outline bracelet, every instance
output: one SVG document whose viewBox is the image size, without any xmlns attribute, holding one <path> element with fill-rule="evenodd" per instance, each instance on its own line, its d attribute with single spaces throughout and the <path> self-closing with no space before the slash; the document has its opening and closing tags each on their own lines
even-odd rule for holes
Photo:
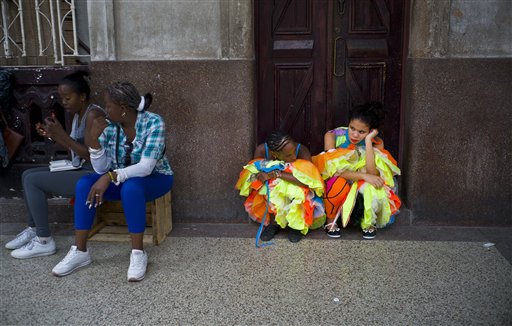
<svg viewBox="0 0 512 326">
<path fill-rule="evenodd" d="M 112 171 L 108 171 L 108 174 L 110 178 L 112 183 L 113 183 L 117 186 L 119 186 L 120 182 L 114 178 L 114 175 L 113 177 Z"/>
</svg>

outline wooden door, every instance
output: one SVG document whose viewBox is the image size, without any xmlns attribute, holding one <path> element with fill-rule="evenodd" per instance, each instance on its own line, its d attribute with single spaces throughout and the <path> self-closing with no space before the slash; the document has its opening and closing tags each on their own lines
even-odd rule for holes
<svg viewBox="0 0 512 326">
<path fill-rule="evenodd" d="M 348 124 L 348 111 L 351 106 L 371 101 L 381 101 L 387 110 L 387 114 L 384 127 L 379 131 L 384 140 L 386 148 L 397 158 L 399 146 L 401 92 L 402 61 L 404 30 L 404 14 L 407 0 L 339 0 L 331 3 L 331 14 L 332 26 L 329 37 L 333 55 L 332 60 L 329 65 L 330 69 L 329 87 L 332 91 L 332 101 L 329 107 L 329 128 Z"/>
<path fill-rule="evenodd" d="M 327 0 L 259 0 L 255 2 L 256 22 L 256 45 L 258 69 L 257 98 L 257 141 L 261 144 L 273 129 L 280 128 L 288 132 L 298 141 L 307 146 L 314 152 L 321 151 L 323 144 L 323 133 L 326 129 L 327 109 L 327 83 L 326 79 L 327 71 L 326 49 L 327 35 Z"/>
<path fill-rule="evenodd" d="M 323 135 L 328 130 L 348 123 L 348 111 L 352 106 L 370 101 L 381 101 L 388 112 L 384 127 L 379 131 L 387 147 L 397 158 L 399 145 L 402 65 L 405 14 L 408 0 L 256 0 L 255 4 L 256 22 L 256 50 L 258 70 L 257 91 L 257 139 L 260 144 L 274 128 L 281 128 L 290 133 L 298 141 L 308 146 L 313 154 L 323 151 Z"/>
</svg>

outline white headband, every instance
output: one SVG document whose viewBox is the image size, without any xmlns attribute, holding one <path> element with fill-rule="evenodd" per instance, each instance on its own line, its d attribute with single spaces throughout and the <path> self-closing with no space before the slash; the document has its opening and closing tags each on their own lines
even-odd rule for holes
<svg viewBox="0 0 512 326">
<path fill-rule="evenodd" d="M 143 96 L 141 96 L 141 100 L 137 109 L 137 111 L 142 111 L 144 110 L 145 102 L 145 97 Z"/>
</svg>

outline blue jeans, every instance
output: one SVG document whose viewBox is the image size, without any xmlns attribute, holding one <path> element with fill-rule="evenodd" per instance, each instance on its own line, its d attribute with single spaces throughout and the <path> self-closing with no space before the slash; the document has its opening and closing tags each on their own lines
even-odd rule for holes
<svg viewBox="0 0 512 326">
<path fill-rule="evenodd" d="M 140 233 L 144 232 L 146 221 L 146 202 L 151 201 L 166 194 L 171 188 L 173 183 L 173 176 L 156 173 L 143 177 L 136 177 L 128 179 L 124 182 L 117 186 L 111 183 L 103 195 L 103 199 L 107 201 L 117 201 L 121 200 L 129 232 L 132 233 Z M 97 210 L 93 207 L 90 209 L 85 203 L 91 188 L 94 184 L 102 175 L 96 174 L 90 174 L 81 178 L 76 185 L 76 196 L 74 209 L 75 215 L 75 230 L 90 230 Z"/>
</svg>

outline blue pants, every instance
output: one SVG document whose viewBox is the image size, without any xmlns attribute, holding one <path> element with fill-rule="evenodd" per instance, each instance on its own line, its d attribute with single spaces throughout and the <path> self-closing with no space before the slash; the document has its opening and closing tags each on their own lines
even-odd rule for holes
<svg viewBox="0 0 512 326">
<path fill-rule="evenodd" d="M 129 179 L 117 186 L 111 183 L 103 195 L 103 199 L 109 201 L 117 201 L 121 200 L 129 232 L 132 233 L 140 233 L 144 232 L 146 221 L 146 202 L 151 201 L 166 194 L 171 188 L 173 183 L 173 176 L 156 173 L 145 177 L 135 177 Z M 75 215 L 75 230 L 90 230 L 97 210 L 93 207 L 90 209 L 85 203 L 90 190 L 93 185 L 102 175 L 96 174 L 90 174 L 81 178 L 76 185 L 76 197 L 74 209 Z"/>
</svg>

